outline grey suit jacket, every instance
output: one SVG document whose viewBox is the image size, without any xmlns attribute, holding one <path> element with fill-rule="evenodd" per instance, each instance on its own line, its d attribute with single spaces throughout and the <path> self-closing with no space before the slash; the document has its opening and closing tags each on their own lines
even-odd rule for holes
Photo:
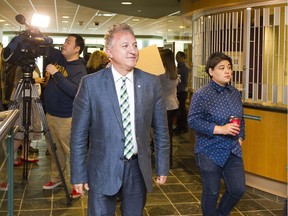
<svg viewBox="0 0 288 216">
<path fill-rule="evenodd" d="M 95 73 L 84 77 L 81 82 L 73 106 L 73 111 L 71 137 L 71 153 L 70 157 L 71 175 L 71 184 L 88 183 L 91 191 L 108 195 L 113 195 L 118 192 L 122 184 L 122 180 L 124 165 L 123 157 L 124 147 L 124 135 L 119 104 L 111 68 L 107 68 Z M 138 159 L 140 168 L 148 191 L 152 191 L 152 174 L 150 140 L 150 129 L 153 128 L 155 148 L 155 165 L 156 175 L 160 175 L 167 176 L 169 172 L 169 156 L 170 148 L 167 121 L 167 115 L 164 101 L 162 95 L 161 85 L 159 77 L 143 72 L 135 67 L 134 72 L 135 122 L 136 137 L 138 148 Z M 87 155 L 87 147 L 89 137 L 89 149 Z"/>
</svg>

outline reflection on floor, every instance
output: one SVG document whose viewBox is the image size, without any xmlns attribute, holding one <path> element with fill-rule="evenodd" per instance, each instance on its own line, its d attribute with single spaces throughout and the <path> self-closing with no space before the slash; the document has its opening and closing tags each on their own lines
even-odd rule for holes
<svg viewBox="0 0 288 216">
<path fill-rule="evenodd" d="M 193 153 L 193 144 L 189 133 L 174 136 L 174 163 L 169 176 L 167 184 L 159 187 L 155 183 L 153 193 L 148 194 L 148 198 L 144 214 L 145 216 L 192 215 L 201 215 L 200 199 L 201 195 L 201 185 L 198 168 L 195 165 Z M 22 167 L 18 167 L 14 169 L 14 216 L 56 216 L 60 215 L 71 216 L 82 216 L 86 215 L 87 201 L 87 196 L 73 200 L 70 208 L 66 204 L 67 202 L 63 187 L 52 190 L 43 190 L 41 186 L 49 181 L 50 174 L 50 157 L 45 154 L 47 148 L 44 140 L 33 143 L 40 151 L 38 156 L 40 160 L 38 164 L 34 164 L 29 167 L 29 179 L 27 184 L 22 183 Z M 248 190 L 231 214 L 232 215 L 261 215 L 265 216 L 272 215 L 283 215 L 283 206 L 284 199 L 276 202 L 275 200 L 267 199 L 259 195 L 252 193 L 252 189 Z M 7 192 L 0 192 L 0 216 L 7 215 Z M 68 179 L 67 184 L 70 190 L 71 188 Z M 119 208 L 116 215 L 120 215 Z"/>
</svg>

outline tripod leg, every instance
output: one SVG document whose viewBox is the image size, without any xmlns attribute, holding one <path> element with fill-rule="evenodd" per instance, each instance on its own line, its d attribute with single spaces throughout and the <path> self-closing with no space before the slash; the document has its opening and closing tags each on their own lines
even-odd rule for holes
<svg viewBox="0 0 288 216">
<path fill-rule="evenodd" d="M 65 179 L 60 165 L 59 160 L 56 153 L 56 146 L 54 142 L 53 141 L 48 125 L 43 108 L 41 101 L 38 96 L 35 100 L 35 101 L 37 108 L 43 127 L 44 134 L 47 135 L 46 138 L 48 138 L 48 145 L 50 145 L 52 156 L 55 161 L 60 178 L 63 185 L 66 196 L 67 201 L 67 205 L 70 205 L 72 200 L 72 199 L 69 193 Z M 34 93 L 38 95 L 37 89 L 35 85 L 33 85 L 33 93 L 31 94 L 35 94 Z"/>
<path fill-rule="evenodd" d="M 31 108 L 30 89 L 27 89 L 29 90 L 25 92 L 25 88 L 27 87 L 27 83 L 29 87 L 30 85 L 31 84 L 23 81 L 25 80 L 21 79 L 20 80 L 16 88 L 13 92 L 11 96 L 11 102 L 9 105 L 9 109 L 19 109 L 20 113 L 20 118 L 22 119 L 21 126 L 19 125 L 20 128 L 24 129 L 24 135 L 23 144 L 22 148 L 24 149 L 24 161 L 22 177 L 23 175 L 23 181 L 27 182 L 28 178 L 28 165 L 27 160 L 28 156 L 29 138 L 29 126 L 31 122 L 29 118 L 30 118 L 31 114 Z"/>
</svg>

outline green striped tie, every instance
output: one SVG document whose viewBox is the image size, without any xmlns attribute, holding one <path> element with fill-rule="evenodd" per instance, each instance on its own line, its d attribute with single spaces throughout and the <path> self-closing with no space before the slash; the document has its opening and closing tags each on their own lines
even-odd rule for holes
<svg viewBox="0 0 288 216">
<path fill-rule="evenodd" d="M 132 158 L 133 152 L 132 133 L 131 121 L 130 112 L 129 101 L 129 97 L 127 92 L 126 81 L 127 78 L 126 77 L 122 77 L 122 84 L 120 92 L 120 108 L 122 116 L 122 120 L 124 131 L 125 140 L 124 153 L 124 157 L 128 159 Z"/>
</svg>

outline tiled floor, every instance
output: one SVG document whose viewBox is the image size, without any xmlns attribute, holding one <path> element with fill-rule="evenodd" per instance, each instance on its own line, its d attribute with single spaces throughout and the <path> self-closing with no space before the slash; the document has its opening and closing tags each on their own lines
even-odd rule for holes
<svg viewBox="0 0 288 216">
<path fill-rule="evenodd" d="M 170 172 L 167 184 L 160 187 L 155 184 L 153 193 L 149 194 L 144 214 L 145 216 L 178 215 L 201 215 L 200 199 L 201 195 L 201 184 L 199 175 L 199 171 L 195 165 L 193 153 L 193 144 L 189 133 L 174 136 L 174 165 Z M 29 172 L 29 179 L 27 184 L 22 183 L 22 167 L 15 168 L 14 178 L 15 182 L 14 187 L 14 216 L 54 216 L 58 215 L 67 216 L 82 216 L 86 215 L 87 201 L 87 196 L 73 200 L 71 206 L 66 206 L 67 202 L 63 187 L 52 190 L 43 190 L 41 186 L 49 180 L 50 164 L 50 156 L 45 156 L 46 148 L 45 141 L 40 141 L 32 144 L 38 147 L 40 151 L 38 156 L 40 160 L 38 164 L 31 165 Z M 253 190 L 248 188 L 246 193 L 230 215 L 243 215 L 247 216 L 254 215 L 261 215 L 265 216 L 272 215 L 283 215 L 284 198 L 278 202 L 273 201 L 251 192 Z M 0 192 L 0 216 L 7 215 L 7 192 Z M 67 179 L 68 188 L 71 188 Z M 121 215 L 118 209 L 117 215 Z"/>
</svg>

